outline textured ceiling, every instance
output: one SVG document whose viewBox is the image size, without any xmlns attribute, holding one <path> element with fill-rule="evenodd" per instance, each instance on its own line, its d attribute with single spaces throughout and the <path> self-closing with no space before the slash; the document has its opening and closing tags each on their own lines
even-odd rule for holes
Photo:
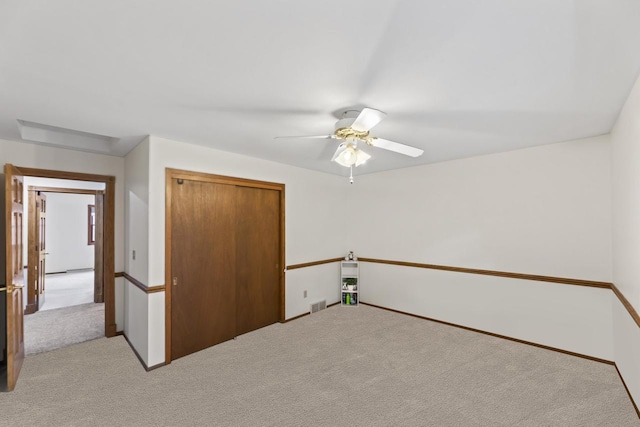
<svg viewBox="0 0 640 427">
<path fill-rule="evenodd" d="M 38 124 L 48 130 L 61 128 L 73 131 L 74 148 L 123 156 L 146 134 L 192 143 L 330 173 L 345 174 L 347 169 L 329 161 L 339 142 L 331 140 L 274 140 L 275 135 L 329 135 L 342 110 L 368 106 L 388 113 L 371 134 L 424 149 L 424 156 L 415 159 L 373 148 L 366 149 L 374 157 L 355 172 L 359 174 L 509 150 L 608 133 L 640 71 L 640 2 L 627 0 L 415 1 L 330 0 L 132 1 L 13 0 L 0 2 L 0 138 L 21 141 L 22 135 L 18 120 Z M 64 146 L 64 137 L 46 138 L 42 141 Z M 84 143 L 79 138 L 86 134 L 96 134 Z"/>
</svg>

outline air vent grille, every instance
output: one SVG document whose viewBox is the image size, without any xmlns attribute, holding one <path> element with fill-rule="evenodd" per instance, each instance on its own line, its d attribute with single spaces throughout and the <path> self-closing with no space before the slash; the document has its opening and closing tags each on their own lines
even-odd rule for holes
<svg viewBox="0 0 640 427">
<path fill-rule="evenodd" d="M 326 309 L 326 300 L 322 300 L 322 301 L 317 302 L 310 305 L 310 313 L 312 314 L 318 312 L 318 311 Z"/>
</svg>

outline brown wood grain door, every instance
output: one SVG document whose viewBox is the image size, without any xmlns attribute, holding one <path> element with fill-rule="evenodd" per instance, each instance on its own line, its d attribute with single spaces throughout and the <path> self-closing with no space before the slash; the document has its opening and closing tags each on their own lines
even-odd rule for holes
<svg viewBox="0 0 640 427">
<path fill-rule="evenodd" d="M 95 198 L 95 230 L 94 253 L 94 303 L 100 303 L 104 302 L 104 221 L 105 191 L 97 191 Z"/>
<path fill-rule="evenodd" d="M 34 188 L 30 187 L 28 191 L 28 236 L 27 240 L 28 246 L 28 258 L 27 293 L 27 303 L 24 310 L 24 314 L 31 314 L 38 311 L 37 293 L 38 289 L 37 283 L 38 279 L 38 253 L 37 234 L 38 219 L 37 196 L 37 192 Z"/>
<path fill-rule="evenodd" d="M 45 297 L 46 253 L 46 196 L 42 192 L 30 187 L 28 193 L 29 214 L 28 229 L 28 269 L 27 304 L 25 308 L 25 314 L 31 314 L 38 311 L 43 305 L 45 301 Z"/>
<path fill-rule="evenodd" d="M 237 336 L 274 323 L 279 320 L 280 298 L 280 268 L 278 264 L 280 255 L 280 192 L 275 190 L 247 187 L 237 187 L 236 207 L 237 211 L 237 280 L 236 284 L 237 294 Z"/>
<path fill-rule="evenodd" d="M 171 283 L 166 284 L 171 286 L 171 359 L 175 359 L 236 337 L 236 235 L 235 231 L 236 211 L 236 186 L 184 179 L 171 179 Z"/>
<path fill-rule="evenodd" d="M 4 170 L 5 176 L 6 254 L 6 282 L 7 350 L 7 387 L 9 391 L 14 390 L 24 359 L 23 306 L 23 293 L 24 279 L 23 268 L 24 264 L 23 255 L 23 214 L 24 210 L 23 193 L 23 177 L 21 171 L 7 163 Z"/>
<path fill-rule="evenodd" d="M 39 191 L 36 197 L 36 250 L 37 254 L 36 289 L 36 298 L 38 309 L 42 308 L 45 301 L 45 287 L 46 265 L 46 205 L 47 207 L 46 196 Z"/>
</svg>

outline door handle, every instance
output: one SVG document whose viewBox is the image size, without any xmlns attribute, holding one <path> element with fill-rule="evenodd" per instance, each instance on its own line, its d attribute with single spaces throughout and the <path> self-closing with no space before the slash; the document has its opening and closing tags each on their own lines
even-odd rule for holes
<svg viewBox="0 0 640 427">
<path fill-rule="evenodd" d="M 6 293 L 12 292 L 16 289 L 21 289 L 25 287 L 22 285 L 9 285 L 4 289 L 8 292 Z"/>
</svg>

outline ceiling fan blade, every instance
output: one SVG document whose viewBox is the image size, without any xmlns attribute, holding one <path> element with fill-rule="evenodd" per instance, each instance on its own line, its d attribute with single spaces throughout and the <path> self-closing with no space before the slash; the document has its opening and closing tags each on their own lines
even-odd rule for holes
<svg viewBox="0 0 640 427">
<path fill-rule="evenodd" d="M 421 156 L 424 152 L 424 150 L 413 147 L 384 139 L 378 138 L 373 138 L 371 141 L 371 145 L 375 147 L 384 149 L 402 154 L 413 157 Z"/>
<path fill-rule="evenodd" d="M 276 139 L 293 139 L 291 138 L 300 139 L 334 139 L 337 137 L 334 135 L 320 135 L 316 136 L 277 136 L 273 138 Z"/>
<path fill-rule="evenodd" d="M 351 126 L 351 128 L 359 132 L 364 132 L 368 131 L 378 124 L 386 115 L 384 112 L 377 110 L 369 108 L 364 108 L 360 113 Z"/>
</svg>

